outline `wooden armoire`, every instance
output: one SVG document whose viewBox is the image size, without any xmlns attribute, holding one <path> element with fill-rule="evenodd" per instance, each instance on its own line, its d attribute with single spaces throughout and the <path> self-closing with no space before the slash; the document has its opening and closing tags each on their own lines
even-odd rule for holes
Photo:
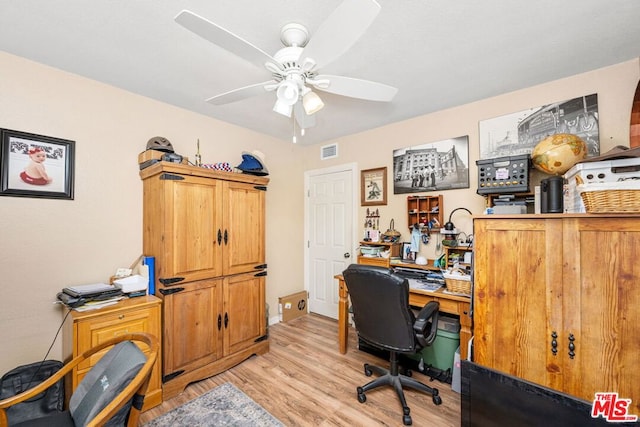
<svg viewBox="0 0 640 427">
<path fill-rule="evenodd" d="M 621 399 L 631 399 L 630 413 L 640 415 L 640 371 L 637 367 L 640 350 L 640 263 L 637 258 L 640 248 L 640 215 L 545 214 L 541 215 L 486 216 L 474 218 L 474 362 L 592 402 L 596 392 L 617 392 Z"/>
<path fill-rule="evenodd" d="M 265 287 L 266 278 L 265 249 L 265 195 L 268 178 L 245 174 L 216 171 L 204 168 L 168 162 L 160 162 L 140 171 L 143 182 L 143 248 L 145 256 L 154 256 L 156 265 L 156 296 L 162 299 L 163 347 L 163 398 L 168 399 L 182 392 L 188 384 L 217 374 L 239 363 L 254 354 L 264 354 L 269 348 L 266 332 Z"/>
</svg>

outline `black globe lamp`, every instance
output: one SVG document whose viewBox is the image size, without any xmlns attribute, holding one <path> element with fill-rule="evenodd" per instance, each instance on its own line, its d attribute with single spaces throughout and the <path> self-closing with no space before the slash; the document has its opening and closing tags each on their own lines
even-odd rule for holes
<svg viewBox="0 0 640 427">
<path fill-rule="evenodd" d="M 468 212 L 468 213 L 472 215 L 471 211 L 466 208 L 462 207 L 461 207 L 454 209 L 450 214 L 448 221 L 445 223 L 444 227 L 445 231 L 450 232 L 452 232 L 447 234 L 454 234 L 455 226 L 452 221 L 452 217 L 455 212 L 459 210 L 464 210 Z"/>
</svg>

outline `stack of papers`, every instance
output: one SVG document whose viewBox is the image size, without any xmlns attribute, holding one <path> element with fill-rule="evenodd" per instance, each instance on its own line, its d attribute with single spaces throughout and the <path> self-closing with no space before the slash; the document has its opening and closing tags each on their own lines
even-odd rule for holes
<svg viewBox="0 0 640 427">
<path fill-rule="evenodd" d="M 430 292 L 434 292 L 440 289 L 442 286 L 441 284 L 423 280 L 408 278 L 410 288 L 413 289 L 422 290 Z"/>
<path fill-rule="evenodd" d="M 108 306 L 115 304 L 121 300 L 127 298 L 124 296 L 117 296 L 105 300 L 95 301 L 90 301 L 80 306 L 73 308 L 74 311 L 82 312 L 99 309 Z"/>
</svg>

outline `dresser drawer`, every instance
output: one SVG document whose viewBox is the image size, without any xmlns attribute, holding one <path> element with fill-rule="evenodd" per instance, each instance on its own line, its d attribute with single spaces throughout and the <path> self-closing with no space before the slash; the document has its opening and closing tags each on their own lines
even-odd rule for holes
<svg viewBox="0 0 640 427">
<path fill-rule="evenodd" d="M 149 309 L 143 309 L 124 312 L 102 317 L 97 320 L 82 322 L 78 323 L 77 355 L 95 346 L 120 335 L 135 332 L 148 332 L 155 329 L 149 325 L 153 320 L 153 316 Z M 87 369 L 94 365 L 109 349 L 97 353 L 79 365 L 78 369 Z"/>
<path fill-rule="evenodd" d="M 63 345 L 66 357 L 72 358 L 110 339 L 120 335 L 135 332 L 145 332 L 155 335 L 161 342 L 161 301 L 152 295 L 124 300 L 115 305 L 94 311 L 80 312 L 72 312 L 72 321 L 65 325 L 65 334 L 63 338 Z M 162 403 L 161 364 L 161 355 L 159 355 L 151 375 L 149 386 L 143 409 L 145 410 Z M 69 394 L 75 389 L 87 373 L 109 349 L 105 349 L 78 365 L 72 372 Z M 140 344 L 143 352 L 149 351 L 144 344 Z"/>
</svg>

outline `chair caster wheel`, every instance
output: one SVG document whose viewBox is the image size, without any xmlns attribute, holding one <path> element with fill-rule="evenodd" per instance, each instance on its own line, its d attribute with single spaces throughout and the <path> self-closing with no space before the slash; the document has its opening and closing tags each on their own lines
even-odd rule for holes
<svg viewBox="0 0 640 427">
<path fill-rule="evenodd" d="M 357 387 L 357 397 L 359 402 L 361 403 L 365 403 L 366 401 L 366 395 L 365 395 L 363 390 L 362 387 Z"/>
<path fill-rule="evenodd" d="M 432 399 L 434 404 L 437 405 L 441 405 L 442 403 L 442 398 L 438 395 L 434 395 Z"/>
<path fill-rule="evenodd" d="M 364 372 L 367 377 L 371 376 L 373 373 L 373 371 L 369 368 L 369 364 L 364 364 Z"/>
<path fill-rule="evenodd" d="M 406 376 L 408 377 L 412 377 L 413 371 L 411 369 L 407 369 L 405 373 Z"/>
<path fill-rule="evenodd" d="M 412 419 L 410 415 L 410 408 L 408 407 L 403 407 L 403 424 L 406 425 L 412 425 Z"/>
</svg>

